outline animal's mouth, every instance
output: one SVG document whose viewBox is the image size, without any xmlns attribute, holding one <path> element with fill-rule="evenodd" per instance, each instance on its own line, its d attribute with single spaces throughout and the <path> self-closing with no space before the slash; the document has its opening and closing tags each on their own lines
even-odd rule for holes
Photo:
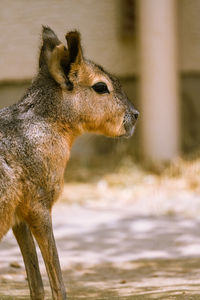
<svg viewBox="0 0 200 300">
<path fill-rule="evenodd" d="M 127 131 L 123 134 L 118 137 L 120 138 L 127 138 L 127 139 L 131 137 L 133 134 L 135 130 L 135 125 L 131 125 L 133 126 L 129 126 L 131 127 L 125 130 Z"/>
<path fill-rule="evenodd" d="M 127 131 L 124 137 L 128 138 L 132 136 L 135 130 L 135 125 L 132 125 Z"/>
</svg>

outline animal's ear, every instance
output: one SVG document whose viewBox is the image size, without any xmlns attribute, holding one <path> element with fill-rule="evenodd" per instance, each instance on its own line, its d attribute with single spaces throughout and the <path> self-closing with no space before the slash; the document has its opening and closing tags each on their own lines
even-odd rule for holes
<svg viewBox="0 0 200 300">
<path fill-rule="evenodd" d="M 70 64 L 74 63 L 76 64 L 80 64 L 83 59 L 82 46 L 81 48 L 80 33 L 77 31 L 70 31 L 72 32 L 68 32 L 65 37 L 66 37 L 68 47 L 69 57 L 69 62 Z"/>
<path fill-rule="evenodd" d="M 68 78 L 66 71 L 67 68 L 69 64 L 69 57 L 68 52 L 65 46 L 61 42 L 61 44 L 56 46 L 52 52 L 49 58 L 48 63 L 48 68 L 50 73 L 54 79 L 62 88 L 63 89 L 72 90 L 73 86 L 69 79 Z"/>
<path fill-rule="evenodd" d="M 48 59 L 50 54 L 57 45 L 61 44 L 61 43 L 58 38 L 54 32 L 50 27 L 44 26 L 43 25 L 42 36 L 42 44 L 40 54 L 39 63 L 39 67 L 41 67 L 43 65 L 47 64 Z"/>
<path fill-rule="evenodd" d="M 44 66 L 47 67 L 48 70 L 51 75 L 58 84 L 64 89 L 66 89 L 71 90 L 73 86 L 72 85 L 65 74 L 66 70 L 66 68 L 69 64 L 69 56 L 68 51 L 64 45 L 60 41 L 56 35 L 53 31 L 53 30 L 48 27 L 43 26 L 42 37 L 42 44 L 39 61 L 39 66 L 40 68 Z"/>
</svg>

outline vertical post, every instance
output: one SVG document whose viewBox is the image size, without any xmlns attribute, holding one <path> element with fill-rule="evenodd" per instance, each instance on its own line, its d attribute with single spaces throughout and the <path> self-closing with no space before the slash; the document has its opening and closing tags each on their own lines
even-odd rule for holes
<svg viewBox="0 0 200 300">
<path fill-rule="evenodd" d="M 159 162 L 171 160 L 177 156 L 179 151 L 179 108 L 177 60 L 176 29 L 176 0 L 138 0 L 139 31 L 140 80 L 140 92 L 142 107 L 142 134 L 144 154 L 150 160 Z"/>
</svg>

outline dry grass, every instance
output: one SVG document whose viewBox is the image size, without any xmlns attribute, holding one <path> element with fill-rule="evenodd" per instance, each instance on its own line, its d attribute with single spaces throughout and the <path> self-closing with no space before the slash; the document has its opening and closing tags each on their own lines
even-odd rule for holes
<svg viewBox="0 0 200 300">
<path fill-rule="evenodd" d="M 159 166 L 139 165 L 132 161 L 129 156 L 119 162 L 108 161 L 104 164 L 97 159 L 90 167 L 84 166 L 77 168 L 77 164 L 71 165 L 68 171 L 62 200 L 71 203 L 75 203 L 92 205 L 92 203 L 101 206 L 119 206 L 134 205 L 137 213 L 175 214 L 179 212 L 192 216 L 195 214 L 200 214 L 200 201 L 198 200 L 200 196 L 200 158 L 191 160 L 180 158 L 174 161 L 170 164 Z"/>
</svg>

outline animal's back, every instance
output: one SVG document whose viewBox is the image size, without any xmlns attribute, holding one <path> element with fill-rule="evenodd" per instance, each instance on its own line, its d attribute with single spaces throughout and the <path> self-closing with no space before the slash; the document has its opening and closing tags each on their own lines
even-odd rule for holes
<svg viewBox="0 0 200 300">
<path fill-rule="evenodd" d="M 0 238 L 6 233 L 11 226 L 13 222 L 14 216 L 14 212 L 17 205 L 20 200 L 21 192 L 21 188 L 19 176 L 19 166 L 16 166 L 13 162 L 13 156 L 14 152 L 12 140 L 12 126 L 13 128 L 11 113 L 11 107 L 0 110 L 0 224 L 1 222 Z"/>
</svg>

